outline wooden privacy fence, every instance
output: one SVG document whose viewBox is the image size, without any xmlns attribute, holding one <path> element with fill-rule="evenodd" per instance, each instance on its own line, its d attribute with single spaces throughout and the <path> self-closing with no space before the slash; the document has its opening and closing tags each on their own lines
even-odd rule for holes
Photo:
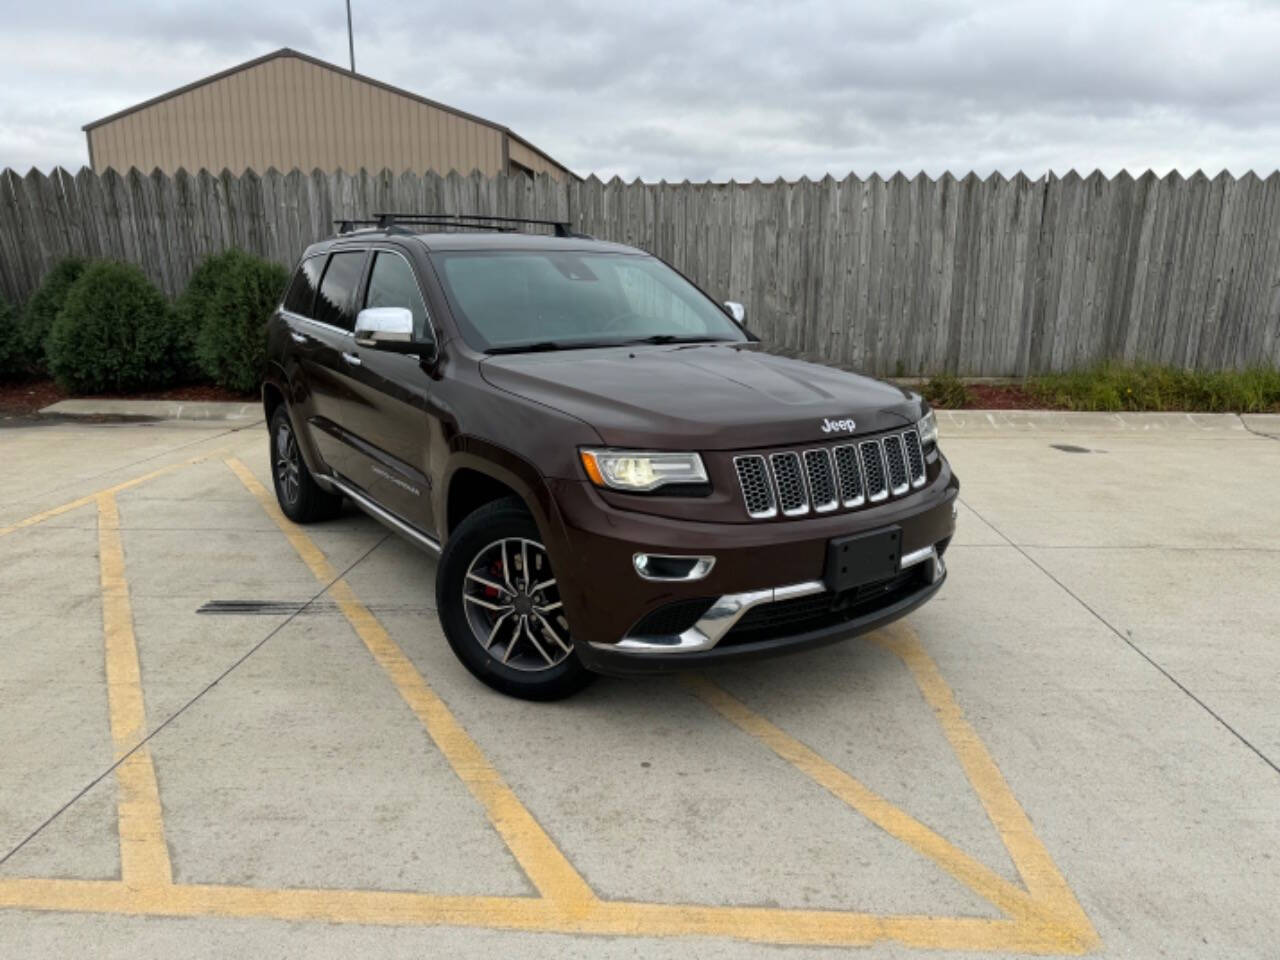
<svg viewBox="0 0 1280 960">
<path fill-rule="evenodd" d="M 383 210 L 480 213 L 568 220 L 593 236 L 634 244 L 665 258 L 719 298 L 746 302 L 750 326 L 777 349 L 879 374 L 1015 375 L 1065 370 L 1106 360 L 1162 363 L 1205 370 L 1280 364 L 1280 174 L 1257 176 L 1078 177 L 904 177 L 738 184 L 657 184 L 587 181 L 564 184 L 547 177 L 320 172 L 175 175 L 59 172 L 0 175 L 0 286 L 11 301 L 24 299 L 55 260 L 68 254 L 114 257 L 137 263 L 172 297 L 204 256 L 233 245 L 291 265 L 306 244 L 332 234 L 332 220 Z"/>
</svg>

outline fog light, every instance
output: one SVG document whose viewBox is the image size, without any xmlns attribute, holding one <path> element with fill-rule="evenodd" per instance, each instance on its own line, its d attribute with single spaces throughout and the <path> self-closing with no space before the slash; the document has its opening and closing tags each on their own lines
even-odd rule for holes
<svg viewBox="0 0 1280 960">
<path fill-rule="evenodd" d="M 653 581 L 693 581 L 705 578 L 714 565 L 715 558 L 710 556 L 683 556 L 636 553 L 632 559 L 638 575 L 645 579 Z"/>
</svg>

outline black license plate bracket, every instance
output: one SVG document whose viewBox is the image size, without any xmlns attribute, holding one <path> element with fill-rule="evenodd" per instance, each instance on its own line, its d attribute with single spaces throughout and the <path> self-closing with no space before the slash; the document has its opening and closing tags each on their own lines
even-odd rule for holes
<svg viewBox="0 0 1280 960">
<path fill-rule="evenodd" d="M 901 556 L 901 528 L 893 526 L 828 540 L 824 581 L 829 591 L 838 592 L 889 579 L 898 573 Z"/>
</svg>

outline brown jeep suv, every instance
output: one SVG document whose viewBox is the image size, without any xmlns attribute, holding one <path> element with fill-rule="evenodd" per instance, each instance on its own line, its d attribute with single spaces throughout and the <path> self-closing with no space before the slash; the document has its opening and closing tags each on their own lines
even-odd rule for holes
<svg viewBox="0 0 1280 960">
<path fill-rule="evenodd" d="M 935 418 L 920 396 L 883 382 L 768 353 L 746 328 L 742 306 L 717 303 L 669 265 L 637 249 L 576 234 L 562 224 L 483 217 L 382 215 L 375 221 L 344 221 L 337 237 L 308 247 L 269 326 L 269 367 L 263 388 L 275 488 L 282 511 L 298 523 L 332 517 L 346 499 L 439 558 L 435 587 L 436 604 L 448 641 L 463 664 L 486 684 L 511 695 L 546 700 L 578 691 L 595 673 L 631 674 L 670 670 L 809 647 L 859 634 L 902 616 L 935 594 L 946 575 L 942 557 L 954 530 L 958 482 L 938 448 Z"/>
</svg>

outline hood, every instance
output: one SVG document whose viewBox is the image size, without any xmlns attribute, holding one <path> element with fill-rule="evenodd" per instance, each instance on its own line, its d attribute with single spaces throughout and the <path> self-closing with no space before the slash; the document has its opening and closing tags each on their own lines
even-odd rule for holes
<svg viewBox="0 0 1280 960">
<path fill-rule="evenodd" d="M 493 356 L 481 362 L 481 374 L 493 386 L 576 417 L 593 426 L 607 445 L 632 448 L 730 450 L 828 441 L 905 426 L 920 416 L 920 399 L 893 385 L 825 366 L 765 353 L 757 348 L 716 344 L 680 345 L 627 347 Z M 824 423 L 853 420 L 834 430 L 823 430 Z"/>
</svg>

